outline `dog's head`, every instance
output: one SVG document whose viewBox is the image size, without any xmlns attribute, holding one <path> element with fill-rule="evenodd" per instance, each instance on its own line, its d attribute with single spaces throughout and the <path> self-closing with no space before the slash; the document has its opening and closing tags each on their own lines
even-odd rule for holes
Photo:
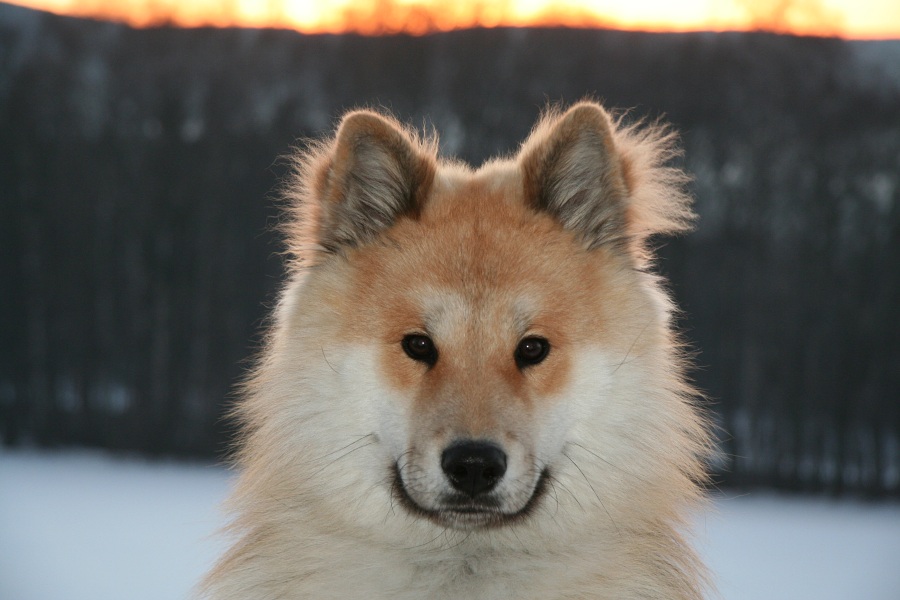
<svg viewBox="0 0 900 600">
<path fill-rule="evenodd" d="M 669 156 L 669 137 L 616 126 L 600 105 L 586 102 L 545 116 L 513 159 L 491 162 L 476 171 L 437 159 L 435 143 L 424 141 L 388 117 L 369 111 L 352 112 L 343 119 L 334 138 L 302 155 L 292 187 L 297 217 L 288 228 L 296 275 L 282 302 L 267 369 L 277 362 L 293 383 L 270 381 L 289 417 L 280 421 L 281 435 L 314 440 L 307 476 L 327 488 L 325 495 L 352 488 L 354 498 L 381 497 L 439 525 L 469 530 L 511 524 L 531 515 L 551 489 L 557 506 L 627 505 L 629 492 L 657 476 L 660 460 L 673 460 L 677 476 L 690 477 L 683 433 L 690 427 L 675 349 L 668 330 L 669 304 L 646 269 L 648 235 L 683 230 L 691 219 L 680 173 L 662 165 Z"/>
</svg>

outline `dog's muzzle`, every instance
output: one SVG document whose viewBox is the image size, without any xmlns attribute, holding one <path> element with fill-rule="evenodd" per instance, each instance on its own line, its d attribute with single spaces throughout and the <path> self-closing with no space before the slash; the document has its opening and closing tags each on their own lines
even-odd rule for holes
<svg viewBox="0 0 900 600">
<path fill-rule="evenodd" d="M 513 511 L 504 510 L 504 500 L 499 489 L 507 472 L 507 455 L 502 448 L 491 442 L 476 440 L 455 441 L 443 451 L 440 458 L 441 471 L 450 489 L 440 494 L 432 507 L 425 507 L 413 497 L 398 463 L 394 464 L 393 486 L 395 495 L 403 506 L 412 513 L 442 525 L 466 530 L 502 526 L 526 516 L 531 512 L 543 493 L 548 474 L 546 470 L 542 471 L 535 484 L 531 494 L 524 506 Z"/>
</svg>

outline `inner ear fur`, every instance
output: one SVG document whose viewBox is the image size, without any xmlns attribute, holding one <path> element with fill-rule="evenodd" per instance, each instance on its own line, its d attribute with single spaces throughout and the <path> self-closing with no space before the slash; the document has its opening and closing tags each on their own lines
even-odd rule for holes
<svg viewBox="0 0 900 600">
<path fill-rule="evenodd" d="M 651 234 L 680 232 L 690 228 L 693 219 L 689 196 L 683 191 L 687 179 L 682 171 L 666 165 L 677 153 L 674 144 L 675 136 L 664 127 L 636 125 L 621 128 L 598 103 L 582 101 L 563 113 L 553 109 L 547 112 L 523 145 L 517 159 L 523 176 L 525 201 L 536 210 L 550 213 L 566 228 L 580 235 L 589 249 L 604 246 L 630 252 L 640 258 L 646 258 L 646 240 Z"/>
<path fill-rule="evenodd" d="M 297 179 L 305 184 L 302 199 L 306 230 L 302 237 L 327 253 L 333 253 L 344 247 L 353 247 L 370 241 L 404 214 L 415 217 L 430 187 L 436 170 L 436 145 L 434 141 L 426 142 L 391 118 L 369 110 L 357 110 L 344 116 L 332 141 L 314 147 L 300 159 Z"/>
</svg>

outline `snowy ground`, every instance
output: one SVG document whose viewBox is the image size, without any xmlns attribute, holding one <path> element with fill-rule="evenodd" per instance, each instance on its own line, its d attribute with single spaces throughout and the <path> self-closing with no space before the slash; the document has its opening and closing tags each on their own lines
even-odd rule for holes
<svg viewBox="0 0 900 600">
<path fill-rule="evenodd" d="M 100 453 L 74 452 L 61 453 L 0 452 L 0 600 L 175 600 L 187 598 L 193 585 L 224 546 L 213 534 L 224 518 L 216 507 L 228 492 L 229 476 L 222 468 L 109 457 Z M 715 574 L 724 600 L 897 600 L 900 596 L 900 504 L 880 505 L 755 495 L 717 500 L 717 513 L 698 518 L 697 541 Z"/>
</svg>

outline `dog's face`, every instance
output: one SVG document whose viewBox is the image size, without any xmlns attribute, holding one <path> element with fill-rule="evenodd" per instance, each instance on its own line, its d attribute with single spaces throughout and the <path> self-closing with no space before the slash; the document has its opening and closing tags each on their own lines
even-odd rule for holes
<svg viewBox="0 0 900 600">
<path fill-rule="evenodd" d="M 566 450 L 582 438 L 574 432 L 596 419 L 618 370 L 629 356 L 643 356 L 665 342 L 666 311 L 641 284 L 639 249 L 644 232 L 629 201 L 630 165 L 616 150 L 608 117 L 597 105 L 583 104 L 544 124 L 525 145 L 515 161 L 491 163 L 475 173 L 455 165 L 440 166 L 423 145 L 392 122 L 365 111 L 346 118 L 333 145 L 304 174 L 316 203 L 307 206 L 303 235 L 315 242 L 304 300 L 315 305 L 298 335 L 313 360 L 321 353 L 333 400 L 353 407 L 353 435 L 365 436 L 370 464 L 382 472 L 374 478 L 413 515 L 462 530 L 506 525 L 528 516 L 541 502 L 549 484 L 578 467 Z M 630 408 L 619 402 L 611 421 L 631 421 Z"/>
<path fill-rule="evenodd" d="M 402 218 L 377 241 L 347 254 L 350 286 L 342 307 L 348 345 L 355 345 L 374 355 L 364 389 L 373 390 L 385 406 L 377 434 L 393 467 L 395 491 L 407 508 L 443 524 L 464 527 L 501 524 L 529 512 L 535 505 L 561 456 L 580 396 L 599 395 L 597 379 L 574 371 L 588 364 L 592 345 L 614 348 L 627 341 L 610 334 L 610 330 L 632 331 L 640 310 L 627 301 L 628 263 L 601 249 L 590 250 L 549 216 L 527 208 L 516 185 L 498 185 L 496 181 L 515 182 L 514 174 L 494 170 L 473 181 L 435 181 L 428 204 L 415 219 Z"/>
</svg>

